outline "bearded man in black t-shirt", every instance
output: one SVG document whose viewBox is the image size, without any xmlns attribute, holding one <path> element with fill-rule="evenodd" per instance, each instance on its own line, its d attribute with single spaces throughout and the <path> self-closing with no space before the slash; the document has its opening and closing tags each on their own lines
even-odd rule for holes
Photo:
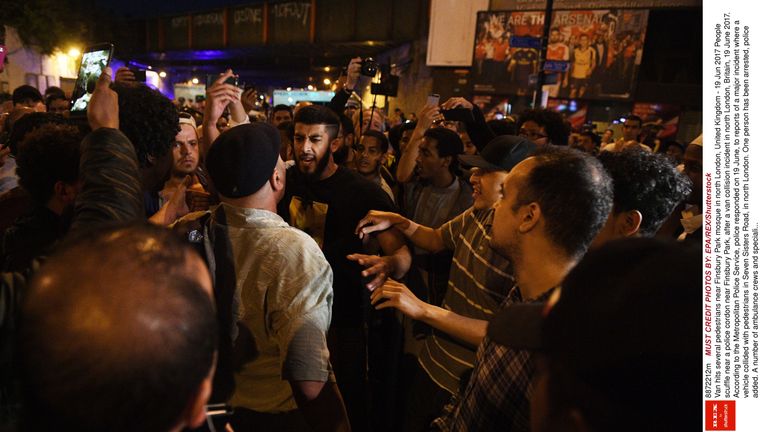
<svg viewBox="0 0 768 432">
<path fill-rule="evenodd" d="M 332 154 L 340 145 L 338 116 L 331 110 L 323 106 L 311 105 L 299 110 L 294 119 L 295 126 L 293 147 L 296 163 L 287 173 L 287 189 L 278 211 L 293 226 L 306 232 L 318 242 L 333 270 L 334 299 L 328 341 L 332 363 L 338 384 L 344 398 L 353 430 L 369 430 L 369 419 L 366 401 L 366 374 L 369 364 L 366 358 L 366 320 L 369 292 L 384 283 L 388 277 L 402 278 L 410 266 L 411 255 L 401 234 L 395 230 L 383 231 L 374 239 L 360 239 L 355 233 L 357 223 L 371 210 L 396 211 L 391 201 L 381 188 L 354 172 L 335 163 Z M 383 252 L 382 256 L 366 255 L 367 251 L 375 250 L 377 245 Z"/>
</svg>

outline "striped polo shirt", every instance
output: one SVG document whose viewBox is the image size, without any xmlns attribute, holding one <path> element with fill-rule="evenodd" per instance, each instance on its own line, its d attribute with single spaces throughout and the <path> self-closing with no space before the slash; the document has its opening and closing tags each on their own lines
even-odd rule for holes
<svg viewBox="0 0 768 432">
<path fill-rule="evenodd" d="M 494 213 L 493 209 L 477 210 L 471 208 L 440 227 L 440 232 L 446 248 L 454 251 L 447 290 L 442 307 L 460 315 L 477 319 L 490 320 L 510 291 L 515 285 L 511 262 L 490 248 L 490 230 Z M 476 347 L 454 338 L 447 334 L 435 329 L 427 339 L 419 356 L 419 363 L 436 384 L 453 394 L 458 392 L 461 379 L 470 372 L 474 365 L 476 354 Z"/>
</svg>

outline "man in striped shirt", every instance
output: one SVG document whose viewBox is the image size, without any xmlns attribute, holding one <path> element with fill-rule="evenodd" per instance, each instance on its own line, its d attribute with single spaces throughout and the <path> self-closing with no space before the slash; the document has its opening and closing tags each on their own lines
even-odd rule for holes
<svg viewBox="0 0 768 432">
<path fill-rule="evenodd" d="M 507 172 L 532 152 L 535 146 L 524 138 L 513 136 L 500 136 L 491 141 L 478 156 L 459 156 L 464 163 L 474 167 L 470 181 L 473 187 L 474 204 L 471 208 L 436 229 L 419 225 L 397 214 L 372 211 L 358 224 L 358 231 L 361 236 L 393 226 L 404 233 L 417 246 L 433 253 L 444 250 L 454 250 L 447 291 L 441 307 L 421 301 L 406 286 L 390 280 L 383 286 L 373 291 L 371 298 L 377 309 L 395 307 L 412 319 L 419 320 L 433 327 L 434 331 L 427 339 L 418 357 L 419 367 L 409 395 L 406 418 L 406 430 L 422 430 L 427 428 L 431 420 L 438 416 L 442 407 L 459 389 L 462 378 L 469 375 L 474 364 L 476 348 L 485 335 L 487 324 L 515 283 L 510 262 L 489 247 L 490 229 L 494 213 L 492 207 L 499 197 L 502 182 Z"/>
</svg>

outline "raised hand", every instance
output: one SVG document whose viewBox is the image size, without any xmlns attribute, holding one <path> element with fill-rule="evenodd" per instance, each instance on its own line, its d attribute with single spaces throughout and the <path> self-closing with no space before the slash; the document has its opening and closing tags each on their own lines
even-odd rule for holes
<svg viewBox="0 0 768 432">
<path fill-rule="evenodd" d="M 92 130 L 100 128 L 119 128 L 119 118 L 118 95 L 110 87 L 112 70 L 108 67 L 103 71 L 98 80 L 94 91 L 89 102 L 87 110 L 87 118 Z"/>
</svg>

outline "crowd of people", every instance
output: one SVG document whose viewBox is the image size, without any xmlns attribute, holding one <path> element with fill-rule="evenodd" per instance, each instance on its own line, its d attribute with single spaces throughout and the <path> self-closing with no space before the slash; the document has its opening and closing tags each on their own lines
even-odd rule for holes
<svg viewBox="0 0 768 432">
<path fill-rule="evenodd" d="M 627 116 L 617 138 L 591 130 L 574 131 L 559 113 L 535 107 L 509 119 L 488 121 L 478 107 L 459 96 L 424 106 L 414 120 L 361 105 L 352 97 L 361 82 L 361 59 L 354 58 L 329 105 L 257 107 L 253 93 L 226 82 L 234 73 L 229 69 L 210 85 L 195 111 L 134 80 L 131 71 L 106 69 L 99 79 L 84 119 L 68 118 L 68 99 L 60 89 L 17 88 L 3 106 L 0 160 L 0 362 L 2 421 L 21 430 L 135 430 L 426 431 L 523 431 L 694 430 L 700 428 L 699 337 L 702 141 L 648 144 L 640 117 Z"/>
</svg>

